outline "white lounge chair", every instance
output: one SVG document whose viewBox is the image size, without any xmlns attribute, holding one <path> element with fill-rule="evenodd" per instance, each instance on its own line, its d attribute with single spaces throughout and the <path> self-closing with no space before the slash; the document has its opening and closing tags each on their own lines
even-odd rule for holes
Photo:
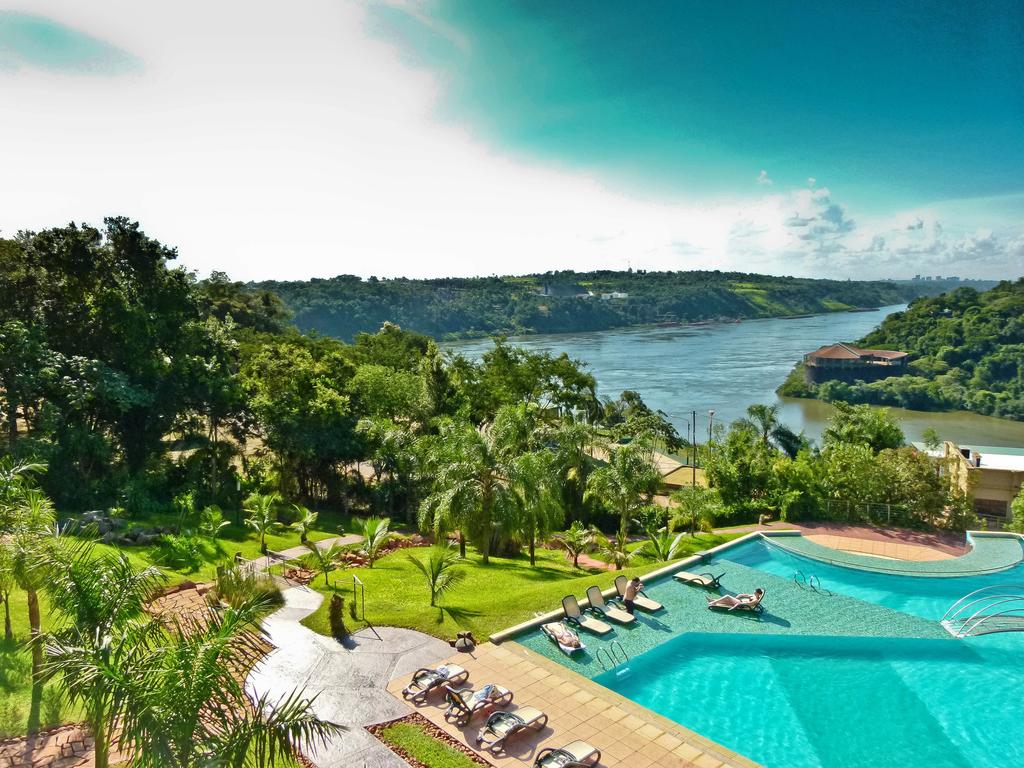
<svg viewBox="0 0 1024 768">
<path fill-rule="evenodd" d="M 445 685 L 448 707 L 445 712 L 445 719 L 450 722 L 454 722 L 461 726 L 468 725 L 475 714 L 490 708 L 508 705 L 513 701 L 513 692 L 502 686 L 494 684 L 488 684 L 475 691 L 469 688 L 461 689 L 456 689 L 449 685 Z"/>
<path fill-rule="evenodd" d="M 549 717 L 541 710 L 528 706 L 518 708 L 515 712 L 505 711 L 492 712 L 476 737 L 476 742 L 479 747 L 493 752 L 503 750 L 505 741 L 511 737 L 526 730 L 531 729 L 538 731 L 545 727 Z"/>
<path fill-rule="evenodd" d="M 582 611 L 575 597 L 570 595 L 563 598 L 562 603 L 566 619 L 569 623 L 574 624 L 579 627 L 599 635 L 603 635 L 612 631 L 612 627 L 605 623 L 595 618 L 586 615 Z"/>
<path fill-rule="evenodd" d="M 675 573 L 674 578 L 680 582 L 709 589 L 720 589 L 720 579 L 725 575 L 724 573 L 716 576 L 709 572 L 699 574 L 683 571 Z"/>
<path fill-rule="evenodd" d="M 592 610 L 611 620 L 621 624 L 629 624 L 636 621 L 635 616 L 620 608 L 607 604 L 599 587 L 595 585 L 587 589 L 587 596 Z"/>
<path fill-rule="evenodd" d="M 635 607 L 641 610 L 652 612 L 662 610 L 664 606 L 660 603 L 651 599 L 641 590 L 633 600 Z M 614 584 L 620 598 L 624 599 L 628 582 L 625 576 L 620 575 L 616 577 Z"/>
<path fill-rule="evenodd" d="M 545 748 L 539 752 L 534 763 L 534 768 L 585 768 L 596 765 L 600 762 L 601 754 L 599 750 L 583 740 L 576 740 L 560 748 Z"/>
<path fill-rule="evenodd" d="M 429 668 L 421 668 L 415 672 L 409 684 L 401 693 L 406 700 L 417 702 L 423 701 L 433 691 L 441 688 L 446 685 L 460 684 L 465 682 L 469 675 L 468 671 L 456 664 L 445 664 L 433 669 Z"/>
<path fill-rule="evenodd" d="M 541 629 L 547 637 L 557 644 L 558 646 L 565 654 L 570 656 L 575 653 L 584 650 L 586 646 L 579 640 L 578 634 L 566 626 L 562 621 L 557 622 L 552 622 L 542 625 Z M 576 639 L 577 645 L 568 645 L 563 642 L 566 635 L 570 635 Z"/>
</svg>

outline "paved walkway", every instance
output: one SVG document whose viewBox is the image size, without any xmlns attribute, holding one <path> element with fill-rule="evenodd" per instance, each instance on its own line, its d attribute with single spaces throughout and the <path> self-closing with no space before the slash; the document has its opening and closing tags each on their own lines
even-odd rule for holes
<svg viewBox="0 0 1024 768">
<path fill-rule="evenodd" d="M 858 526 L 823 521 L 799 524 L 780 522 L 775 522 L 768 525 L 749 525 L 715 529 L 715 534 L 732 533 L 747 533 L 760 531 L 796 530 L 803 533 L 806 537 L 825 536 L 856 540 L 929 548 L 950 556 L 961 556 L 969 550 L 964 534 L 940 531 L 932 532 L 893 528 Z M 861 546 L 854 544 L 844 548 L 855 548 Z"/>
<path fill-rule="evenodd" d="M 408 707 L 387 692 L 386 687 L 392 679 L 404 679 L 419 667 L 432 666 L 453 654 L 448 643 L 412 630 L 378 627 L 379 638 L 369 629 L 359 631 L 345 644 L 317 634 L 298 623 L 318 607 L 324 596 L 307 588 L 297 587 L 284 591 L 286 605 L 263 622 L 276 649 L 251 673 L 246 687 L 257 696 L 267 692 L 274 698 L 286 695 L 296 688 L 304 688 L 307 695 L 317 696 L 313 707 L 319 717 L 347 726 L 347 730 L 309 757 L 320 768 L 405 768 L 406 763 L 366 732 L 363 726 L 386 721 L 408 714 Z"/>
<path fill-rule="evenodd" d="M 252 567 L 261 570 L 265 570 L 280 562 L 299 558 L 309 553 L 309 547 L 304 544 L 284 550 L 274 551 L 272 556 L 264 556 L 251 561 Z M 333 545 L 343 546 L 360 542 L 364 538 L 356 534 L 335 537 L 313 542 L 318 549 L 323 550 Z"/>
</svg>

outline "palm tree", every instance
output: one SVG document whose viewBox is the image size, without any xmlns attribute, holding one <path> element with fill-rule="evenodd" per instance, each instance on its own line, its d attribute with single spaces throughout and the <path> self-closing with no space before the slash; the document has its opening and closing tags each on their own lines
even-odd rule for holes
<svg viewBox="0 0 1024 768">
<path fill-rule="evenodd" d="M 410 562 L 423 574 L 431 594 L 430 605 L 435 606 L 438 597 L 456 586 L 465 576 L 464 572 L 455 567 L 461 559 L 456 551 L 449 545 L 438 544 L 432 546 L 425 561 L 411 554 L 407 555 Z"/>
<path fill-rule="evenodd" d="M 291 524 L 291 528 L 298 532 L 300 537 L 300 544 L 308 544 L 308 536 L 316 524 L 318 517 L 318 513 L 298 504 L 293 504 L 293 510 L 296 514 L 297 518 L 295 522 Z"/>
<path fill-rule="evenodd" d="M 515 512 L 521 502 L 514 486 L 514 462 L 521 446 L 520 409 L 506 407 L 500 408 L 494 422 L 477 429 L 467 422 L 449 423 L 442 428 L 433 467 L 433 491 L 421 504 L 419 518 L 421 528 L 432 529 L 436 537 L 456 526 L 460 532 L 460 555 L 466 555 L 462 532 L 467 529 L 481 553 L 483 565 L 488 565 L 492 539 L 497 525 L 515 516 Z"/>
<path fill-rule="evenodd" d="M 722 510 L 721 502 L 716 491 L 697 486 L 682 488 L 673 493 L 670 497 L 675 506 L 669 521 L 669 529 L 687 528 L 691 536 L 695 536 L 697 531 L 712 531 L 714 524 L 715 518 Z"/>
<path fill-rule="evenodd" d="M 597 551 L 615 566 L 615 570 L 620 570 L 635 557 L 636 553 L 628 548 L 629 541 L 627 535 L 621 531 L 612 538 L 602 536 L 597 539 Z"/>
<path fill-rule="evenodd" d="M 244 510 L 250 515 L 245 521 L 245 524 L 254 530 L 260 537 L 260 552 L 266 555 L 267 549 L 265 541 L 267 533 L 272 533 L 278 530 L 280 525 L 277 519 L 276 505 L 280 502 L 280 495 L 276 493 L 262 494 L 254 493 L 246 499 Z"/>
<path fill-rule="evenodd" d="M 591 527 L 585 527 L 579 520 L 572 524 L 568 530 L 560 534 L 556 534 L 553 539 L 558 545 L 564 548 L 573 561 L 573 567 L 578 568 L 578 560 L 580 556 L 593 550 L 596 544 L 596 531 Z"/>
<path fill-rule="evenodd" d="M 516 460 L 514 470 L 514 484 L 520 498 L 520 504 L 515 507 L 516 517 L 511 523 L 511 527 L 520 540 L 525 540 L 528 546 L 530 565 L 536 565 L 536 543 L 538 539 L 546 539 L 552 531 L 561 526 L 564 519 L 563 510 L 555 494 L 558 474 L 557 459 L 552 452 L 544 450 L 524 454 Z"/>
<path fill-rule="evenodd" d="M 111 671 L 108 679 L 125 702 L 120 741 L 132 752 L 134 768 L 198 768 L 215 765 L 231 768 L 265 768 L 290 760 L 296 750 L 308 751 L 322 745 L 343 728 L 314 716 L 310 701 L 299 690 L 273 703 L 266 694 L 251 702 L 245 693 L 242 670 L 247 670 L 262 656 L 267 639 L 259 623 L 267 605 L 259 598 L 193 619 L 172 622 L 161 641 L 150 645 L 130 659 L 130 664 L 115 678 Z"/>
<path fill-rule="evenodd" d="M 53 611 L 65 626 L 44 638 L 48 660 L 45 667 L 46 675 L 62 675 L 69 700 L 81 707 L 94 739 L 94 756 L 96 768 L 108 768 L 109 748 L 124 702 L 115 686 L 110 685 L 104 670 L 116 676 L 125 662 L 124 652 L 136 647 L 143 638 L 151 637 L 158 628 L 151 626 L 155 619 L 138 624 L 134 622 L 164 580 L 158 568 L 135 569 L 125 553 L 97 556 L 90 542 L 66 548 L 55 548 L 46 555 L 49 578 L 47 589 Z"/>
<path fill-rule="evenodd" d="M 390 518 L 371 517 L 361 520 L 355 531 L 364 537 L 359 551 L 366 557 L 368 565 L 372 568 L 375 561 L 380 556 L 382 547 L 396 535 L 390 531 Z"/>
<path fill-rule="evenodd" d="M 792 458 L 796 457 L 801 448 L 805 447 L 806 441 L 804 437 L 793 432 L 778 418 L 778 405 L 751 404 L 747 409 L 747 418 L 740 421 L 758 432 L 764 445 L 773 444 Z"/>
<path fill-rule="evenodd" d="M 13 552 L 7 542 L 0 540 L 0 599 L 4 604 L 4 637 L 6 642 L 10 643 L 14 640 L 11 618 L 10 596 L 17 583 L 15 578 Z"/>
<path fill-rule="evenodd" d="M 329 574 L 338 568 L 341 555 L 345 548 L 337 544 L 332 544 L 323 548 L 318 547 L 314 544 L 307 544 L 310 552 L 299 559 L 301 566 L 324 576 L 325 580 L 325 586 L 330 587 Z"/>
<path fill-rule="evenodd" d="M 13 532 L 9 534 L 8 545 L 10 549 L 12 574 L 17 586 L 26 592 L 26 596 L 30 631 L 30 643 L 32 663 L 32 689 L 28 728 L 30 734 L 39 728 L 43 686 L 43 647 L 40 641 L 41 631 L 41 618 L 39 602 L 39 593 L 48 582 L 49 575 L 45 566 L 45 558 L 55 517 L 51 501 L 38 489 L 21 487 L 19 491 L 19 499 L 12 504 L 13 514 Z"/>
<path fill-rule="evenodd" d="M 624 537 L 628 530 L 629 521 L 645 503 L 647 498 L 656 490 L 661 478 L 647 450 L 631 444 L 610 450 L 607 463 L 592 472 L 587 481 L 587 495 L 604 501 L 617 511 L 620 517 L 620 532 Z"/>
<path fill-rule="evenodd" d="M 666 562 L 675 559 L 678 555 L 684 534 L 680 533 L 673 538 L 670 532 L 666 531 L 652 532 L 651 532 L 641 551 L 644 556 L 656 561 Z"/>
</svg>

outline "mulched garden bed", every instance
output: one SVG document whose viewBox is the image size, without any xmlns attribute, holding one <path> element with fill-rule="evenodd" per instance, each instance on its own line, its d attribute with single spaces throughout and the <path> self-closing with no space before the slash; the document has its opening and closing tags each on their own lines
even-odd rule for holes
<svg viewBox="0 0 1024 768">
<path fill-rule="evenodd" d="M 383 723 L 367 726 L 365 729 L 414 768 L 432 768 L 408 754 L 402 749 L 394 746 L 387 742 L 382 736 L 382 732 L 388 727 L 398 723 L 404 723 L 420 727 L 427 734 L 464 755 L 478 765 L 493 768 L 493 764 L 484 759 L 481 755 L 460 742 L 432 723 L 425 717 L 417 713 L 413 713 L 404 717 Z"/>
</svg>

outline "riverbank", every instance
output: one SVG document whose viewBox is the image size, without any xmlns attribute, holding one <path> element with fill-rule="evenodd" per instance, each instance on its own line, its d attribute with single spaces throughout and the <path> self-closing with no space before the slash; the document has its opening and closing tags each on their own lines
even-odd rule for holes
<svg viewBox="0 0 1024 768">
<path fill-rule="evenodd" d="M 637 390 L 649 405 L 666 413 L 684 438 L 691 437 L 693 412 L 696 416 L 698 441 L 705 441 L 710 427 L 744 417 L 747 406 L 753 403 L 777 404 L 784 423 L 813 439 L 819 439 L 834 409 L 830 404 L 817 400 L 782 398 L 774 392 L 804 353 L 826 344 L 865 337 L 890 313 L 903 310 L 906 305 L 891 305 L 872 312 L 836 312 L 795 319 L 772 318 L 694 326 L 639 328 L 583 333 L 535 335 L 511 338 L 508 342 L 528 349 L 566 355 L 585 363 L 598 382 L 599 396 L 615 397 L 624 390 Z M 942 437 L 960 442 L 1002 446 L 1024 445 L 1024 423 L 966 413 L 948 414 L 892 409 L 902 421 L 908 440 L 918 440 L 926 428 L 934 427 Z M 489 339 L 444 343 L 442 348 L 476 358 L 494 346 Z"/>
</svg>

